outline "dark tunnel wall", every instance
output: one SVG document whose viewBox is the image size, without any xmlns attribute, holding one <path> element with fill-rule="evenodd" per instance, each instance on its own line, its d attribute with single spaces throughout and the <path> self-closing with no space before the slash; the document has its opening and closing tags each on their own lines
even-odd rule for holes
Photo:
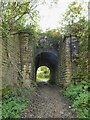
<svg viewBox="0 0 90 120">
<path fill-rule="evenodd" d="M 56 55 L 52 53 L 48 52 L 44 52 L 40 53 L 40 54 L 36 56 L 35 61 L 35 77 L 36 75 L 37 69 L 41 66 L 47 66 L 50 70 L 50 81 L 51 83 L 55 83 L 56 75 L 58 74 L 56 74 L 58 71 L 58 60 Z"/>
</svg>

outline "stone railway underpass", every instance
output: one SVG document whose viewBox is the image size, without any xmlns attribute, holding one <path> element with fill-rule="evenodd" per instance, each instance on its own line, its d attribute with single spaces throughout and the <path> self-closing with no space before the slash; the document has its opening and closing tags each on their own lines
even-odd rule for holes
<svg viewBox="0 0 90 120">
<path fill-rule="evenodd" d="M 73 61 L 74 52 L 76 51 L 77 53 L 77 39 L 74 35 L 72 36 L 65 36 L 62 40 L 62 38 L 55 39 L 54 37 L 54 40 L 48 38 L 48 36 L 43 36 L 43 34 L 36 44 L 35 40 L 33 39 L 31 33 L 26 31 L 20 31 L 18 32 L 13 32 L 10 34 L 9 35 L 9 39 L 6 39 L 2 41 L 2 45 L 1 43 L 0 45 L 2 49 L 2 88 L 6 87 L 7 85 L 11 85 L 19 83 L 21 81 L 23 85 L 28 86 L 30 86 L 31 82 L 36 80 L 36 74 L 38 67 L 43 66 L 43 65 L 48 67 L 50 70 L 50 77 L 51 83 L 54 83 L 61 86 L 66 86 L 70 83 L 74 69 L 75 64 Z"/>
<path fill-rule="evenodd" d="M 0 55 L 0 61 L 2 61 L 1 65 L 2 70 L 0 72 L 2 71 L 1 75 L 2 83 L 1 89 L 3 89 L 9 86 L 14 86 L 17 84 L 19 84 L 23 86 L 30 87 L 30 85 L 34 82 L 36 82 L 36 77 L 37 69 L 41 66 L 47 66 L 50 70 L 50 83 L 54 85 L 60 86 L 61 88 L 63 87 L 67 87 L 70 83 L 73 78 L 72 78 L 74 70 L 75 70 L 76 64 L 74 61 L 75 57 L 75 51 L 77 54 L 78 50 L 78 41 L 76 36 L 75 35 L 69 36 L 65 36 L 64 38 L 56 37 L 52 38 L 54 37 L 49 38 L 49 37 L 45 35 L 41 35 L 41 36 L 37 41 L 37 43 L 30 32 L 25 30 L 21 30 L 23 31 L 13 32 L 12 32 L 7 36 L 9 36 L 8 39 L 2 40 L 2 44 L 0 41 L 0 50 L 2 51 L 2 55 Z M 43 93 L 45 94 L 49 94 L 47 91 L 48 90 L 52 89 L 47 87 L 46 93 L 44 89 L 42 89 Z M 52 91 L 55 92 L 57 91 L 55 90 Z M 54 97 L 56 96 L 56 98 L 57 98 L 56 94 Z M 41 91 L 40 94 L 42 94 Z M 52 93 L 52 92 L 50 93 L 51 95 Z M 37 98 L 40 99 L 42 98 Z M 43 114 L 42 112 L 42 114 L 41 117 Z"/>
</svg>

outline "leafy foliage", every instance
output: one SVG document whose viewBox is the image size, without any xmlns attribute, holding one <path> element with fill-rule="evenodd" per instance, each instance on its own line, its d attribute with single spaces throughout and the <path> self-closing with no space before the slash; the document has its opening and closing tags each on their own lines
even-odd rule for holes
<svg viewBox="0 0 90 120">
<path fill-rule="evenodd" d="M 39 16 L 37 9 L 36 11 L 37 4 L 38 3 L 34 1 L 34 0 L 33 1 L 29 1 L 19 2 L 15 1 L 17 2 L 7 2 L 7 3 L 3 1 L 2 3 L 1 1 L 2 13 L 2 22 L 0 26 L 1 26 L 2 31 L 2 35 L 3 39 L 6 38 L 7 38 L 9 32 L 17 31 L 23 29 L 24 27 L 24 29 L 28 27 L 28 28 L 32 28 L 30 27 L 34 28 L 35 31 L 38 26 L 37 23 L 37 21 L 39 17 L 38 14 Z"/>
<path fill-rule="evenodd" d="M 49 80 L 50 78 L 50 72 L 49 68 L 45 66 L 42 66 L 38 68 L 37 73 L 37 79 L 38 81 Z"/>
<path fill-rule="evenodd" d="M 27 25 L 33 25 L 39 27 L 37 23 L 40 17 L 39 14 L 38 9 L 37 11 L 37 6 L 39 6 L 41 4 L 48 4 L 48 2 L 44 0 L 23 0 L 22 2 L 14 1 L 16 2 L 12 2 L 6 1 L 8 2 L 3 1 L 1 2 L 2 14 L 2 23 L 0 23 L 1 28 L 5 35 L 8 34 L 9 31 L 12 31 L 19 30 L 26 26 Z M 54 5 L 58 3 L 58 0 L 50 0 L 49 3 L 52 7 L 53 3 Z"/>
<path fill-rule="evenodd" d="M 46 48 L 54 48 L 52 47 L 57 48 L 58 48 L 60 40 L 61 40 L 61 36 L 58 30 L 59 29 L 54 29 L 52 30 L 48 30 L 44 33 L 40 33 L 38 36 L 37 43 L 37 47 Z"/>
<path fill-rule="evenodd" d="M 35 88 L 33 85 L 31 88 L 27 88 L 23 87 L 24 88 L 17 87 L 16 86 L 15 91 L 10 90 L 7 95 L 6 93 L 2 98 L 2 118 L 20 118 L 20 115 L 30 102 L 31 101 L 30 98 L 31 92 L 32 94 L 35 89 Z"/>
<path fill-rule="evenodd" d="M 88 86 L 85 86 L 81 84 L 75 85 L 72 84 L 66 89 L 65 94 L 67 96 L 72 100 L 72 104 L 73 110 L 75 110 L 79 117 L 84 118 L 89 118 L 90 117 L 89 114 L 88 99 L 88 89 L 87 91 Z"/>
<path fill-rule="evenodd" d="M 88 33 L 89 35 L 88 26 L 88 21 L 86 20 L 84 15 L 82 14 L 84 10 L 82 6 L 82 4 L 78 4 L 75 0 L 75 2 L 73 2 L 69 5 L 64 18 L 65 22 L 65 24 L 63 32 L 64 36 L 65 34 L 68 35 L 74 35 L 72 34 L 76 35 L 79 43 L 79 56 L 77 60 L 77 65 L 74 67 L 76 67 L 75 71 L 73 70 L 74 71 L 73 74 L 72 79 L 73 77 L 72 82 L 70 86 L 69 85 L 65 92 L 65 95 L 69 97 L 72 101 L 72 106 L 73 108 L 76 112 L 79 117 L 84 118 L 90 117 L 89 114 L 89 107 L 90 105 L 88 101 L 88 95 L 89 95 L 88 91 L 88 87 L 90 83 L 89 84 L 88 77 L 88 53 L 87 55 L 88 51 Z M 72 65 L 73 67 L 73 62 Z"/>
<path fill-rule="evenodd" d="M 2 104 L 3 107 L 2 112 L 2 117 L 5 118 L 10 118 L 8 117 L 13 118 L 18 118 L 21 111 L 25 109 L 26 105 L 26 103 L 29 101 L 26 99 L 22 100 L 24 99 L 20 99 L 15 96 L 11 97 L 7 95 L 8 96 L 5 96 L 3 101 Z M 11 96 L 12 96 L 12 95 L 11 94 Z"/>
</svg>

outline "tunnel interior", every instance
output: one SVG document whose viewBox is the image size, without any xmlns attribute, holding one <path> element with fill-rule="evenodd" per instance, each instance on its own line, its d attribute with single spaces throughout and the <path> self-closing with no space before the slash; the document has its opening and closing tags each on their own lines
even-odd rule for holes
<svg viewBox="0 0 90 120">
<path fill-rule="evenodd" d="M 50 70 L 50 78 L 49 82 L 53 84 L 54 83 L 55 84 L 56 83 L 55 79 L 56 81 L 56 77 L 58 70 L 58 62 L 57 55 L 53 54 L 55 53 L 47 52 L 43 52 L 39 54 L 38 54 L 35 59 L 35 79 L 36 77 L 37 71 L 40 66 L 47 66 Z"/>
</svg>

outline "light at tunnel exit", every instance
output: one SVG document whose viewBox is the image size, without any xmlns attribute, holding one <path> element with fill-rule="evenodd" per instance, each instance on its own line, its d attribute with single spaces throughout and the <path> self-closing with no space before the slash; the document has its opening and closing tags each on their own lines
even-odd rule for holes
<svg viewBox="0 0 90 120">
<path fill-rule="evenodd" d="M 46 66 L 40 66 L 37 70 L 36 77 L 36 81 L 39 82 L 48 82 L 50 79 L 50 69 Z"/>
</svg>

